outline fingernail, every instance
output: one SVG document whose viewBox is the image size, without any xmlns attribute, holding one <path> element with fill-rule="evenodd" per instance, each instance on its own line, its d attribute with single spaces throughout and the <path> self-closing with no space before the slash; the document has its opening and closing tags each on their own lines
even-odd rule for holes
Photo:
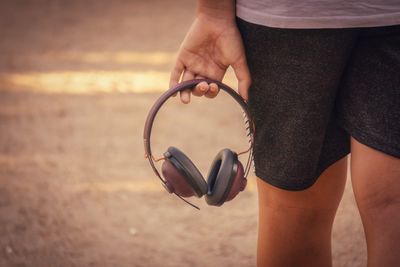
<svg viewBox="0 0 400 267">
<path fill-rule="evenodd" d="M 184 104 L 188 104 L 190 100 L 187 96 L 183 96 L 185 97 L 181 97 L 183 98 L 181 99 Z"/>
</svg>

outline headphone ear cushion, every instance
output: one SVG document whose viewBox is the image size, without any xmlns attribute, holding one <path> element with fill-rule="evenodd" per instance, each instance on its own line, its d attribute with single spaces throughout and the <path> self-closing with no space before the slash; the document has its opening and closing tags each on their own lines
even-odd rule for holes
<svg viewBox="0 0 400 267">
<path fill-rule="evenodd" d="M 202 176 L 200 172 L 193 163 L 183 152 L 178 149 L 174 147 L 169 147 L 164 154 L 165 160 L 163 164 L 162 171 L 164 177 L 174 189 L 174 192 L 183 197 L 187 197 L 195 195 L 198 197 L 205 195 L 208 191 L 208 186 L 206 182 Z"/>
<path fill-rule="evenodd" d="M 238 185 L 235 181 L 238 176 L 243 177 L 243 168 L 237 158 L 237 154 L 228 149 L 223 149 L 215 157 L 210 169 L 207 180 L 208 185 L 210 190 L 206 197 L 205 196 L 206 201 L 209 205 L 220 206 L 226 201 L 232 199 L 240 190 L 237 191 Z M 231 192 L 231 189 L 234 187 L 237 192 Z"/>
</svg>

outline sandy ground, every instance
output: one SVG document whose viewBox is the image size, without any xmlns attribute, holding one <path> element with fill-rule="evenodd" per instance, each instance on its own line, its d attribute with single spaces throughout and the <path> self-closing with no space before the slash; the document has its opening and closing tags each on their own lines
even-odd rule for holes
<svg viewBox="0 0 400 267">
<path fill-rule="evenodd" d="M 248 189 L 236 199 L 220 208 L 207 207 L 202 199 L 193 201 L 202 208 L 197 211 L 165 193 L 143 158 L 142 129 L 148 110 L 166 84 L 172 58 L 192 19 L 194 1 L 80 1 L 0 1 L 0 267 L 93 266 L 255 266 L 255 256 L 257 225 L 257 193 L 252 176 Z M 213 101 L 198 99 L 190 106 L 181 105 L 177 100 L 171 101 L 157 119 L 154 130 L 154 152 L 160 155 L 172 143 L 186 152 L 205 174 L 213 157 L 221 148 L 230 147 L 237 151 L 246 147 L 240 111 L 231 99 L 221 94 Z M 365 240 L 349 182 L 335 221 L 333 233 L 333 254 L 335 266 L 365 267 L 366 259 Z"/>
</svg>

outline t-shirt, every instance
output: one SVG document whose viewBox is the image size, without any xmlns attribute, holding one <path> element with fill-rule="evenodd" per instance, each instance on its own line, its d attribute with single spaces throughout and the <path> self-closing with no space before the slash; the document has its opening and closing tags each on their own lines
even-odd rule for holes
<svg viewBox="0 0 400 267">
<path fill-rule="evenodd" d="M 238 17 L 249 22 L 271 27 L 286 28 L 336 28 L 367 27 L 396 25 L 400 24 L 400 0 L 236 0 L 236 12 Z"/>
</svg>

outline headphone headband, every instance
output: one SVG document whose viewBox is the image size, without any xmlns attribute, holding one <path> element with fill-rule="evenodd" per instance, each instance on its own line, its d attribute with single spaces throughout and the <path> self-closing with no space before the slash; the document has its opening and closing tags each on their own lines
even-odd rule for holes
<svg viewBox="0 0 400 267">
<path fill-rule="evenodd" d="M 152 128 L 154 120 L 159 110 L 166 101 L 177 92 L 185 90 L 194 88 L 198 84 L 204 81 L 208 83 L 215 83 L 221 89 L 233 97 L 236 102 L 241 106 L 246 116 L 250 123 L 249 131 L 252 136 L 254 132 L 253 126 L 247 104 L 243 99 L 238 93 L 228 86 L 220 82 L 209 79 L 194 79 L 196 80 L 191 80 L 180 83 L 163 93 L 155 103 L 150 110 L 145 123 L 143 138 L 144 138 L 144 147 L 146 156 L 152 157 L 150 141 Z"/>
<path fill-rule="evenodd" d="M 188 89 L 192 89 L 198 84 L 205 81 L 209 84 L 214 82 L 221 89 L 230 95 L 241 107 L 246 117 L 245 120 L 249 123 L 249 127 L 248 127 L 251 145 L 250 147 L 250 151 L 253 145 L 254 124 L 251 119 L 247 104 L 239 94 L 234 90 L 221 82 L 209 79 L 194 79 L 196 80 L 191 80 L 180 83 L 166 91 L 159 97 L 150 110 L 146 120 L 143 134 L 144 142 L 145 157 L 149 160 L 150 165 L 155 173 L 162 182 L 164 186 L 169 191 L 166 186 L 166 182 L 161 176 L 155 166 L 153 160 L 154 160 L 151 151 L 151 146 L 150 142 L 151 134 L 153 123 L 158 112 L 165 102 L 172 96 L 176 93 Z M 250 168 L 251 152 L 249 154 L 249 159 L 247 165 L 248 169 Z M 187 201 L 178 195 L 178 197 L 187 203 L 197 208 L 197 207 Z"/>
</svg>

